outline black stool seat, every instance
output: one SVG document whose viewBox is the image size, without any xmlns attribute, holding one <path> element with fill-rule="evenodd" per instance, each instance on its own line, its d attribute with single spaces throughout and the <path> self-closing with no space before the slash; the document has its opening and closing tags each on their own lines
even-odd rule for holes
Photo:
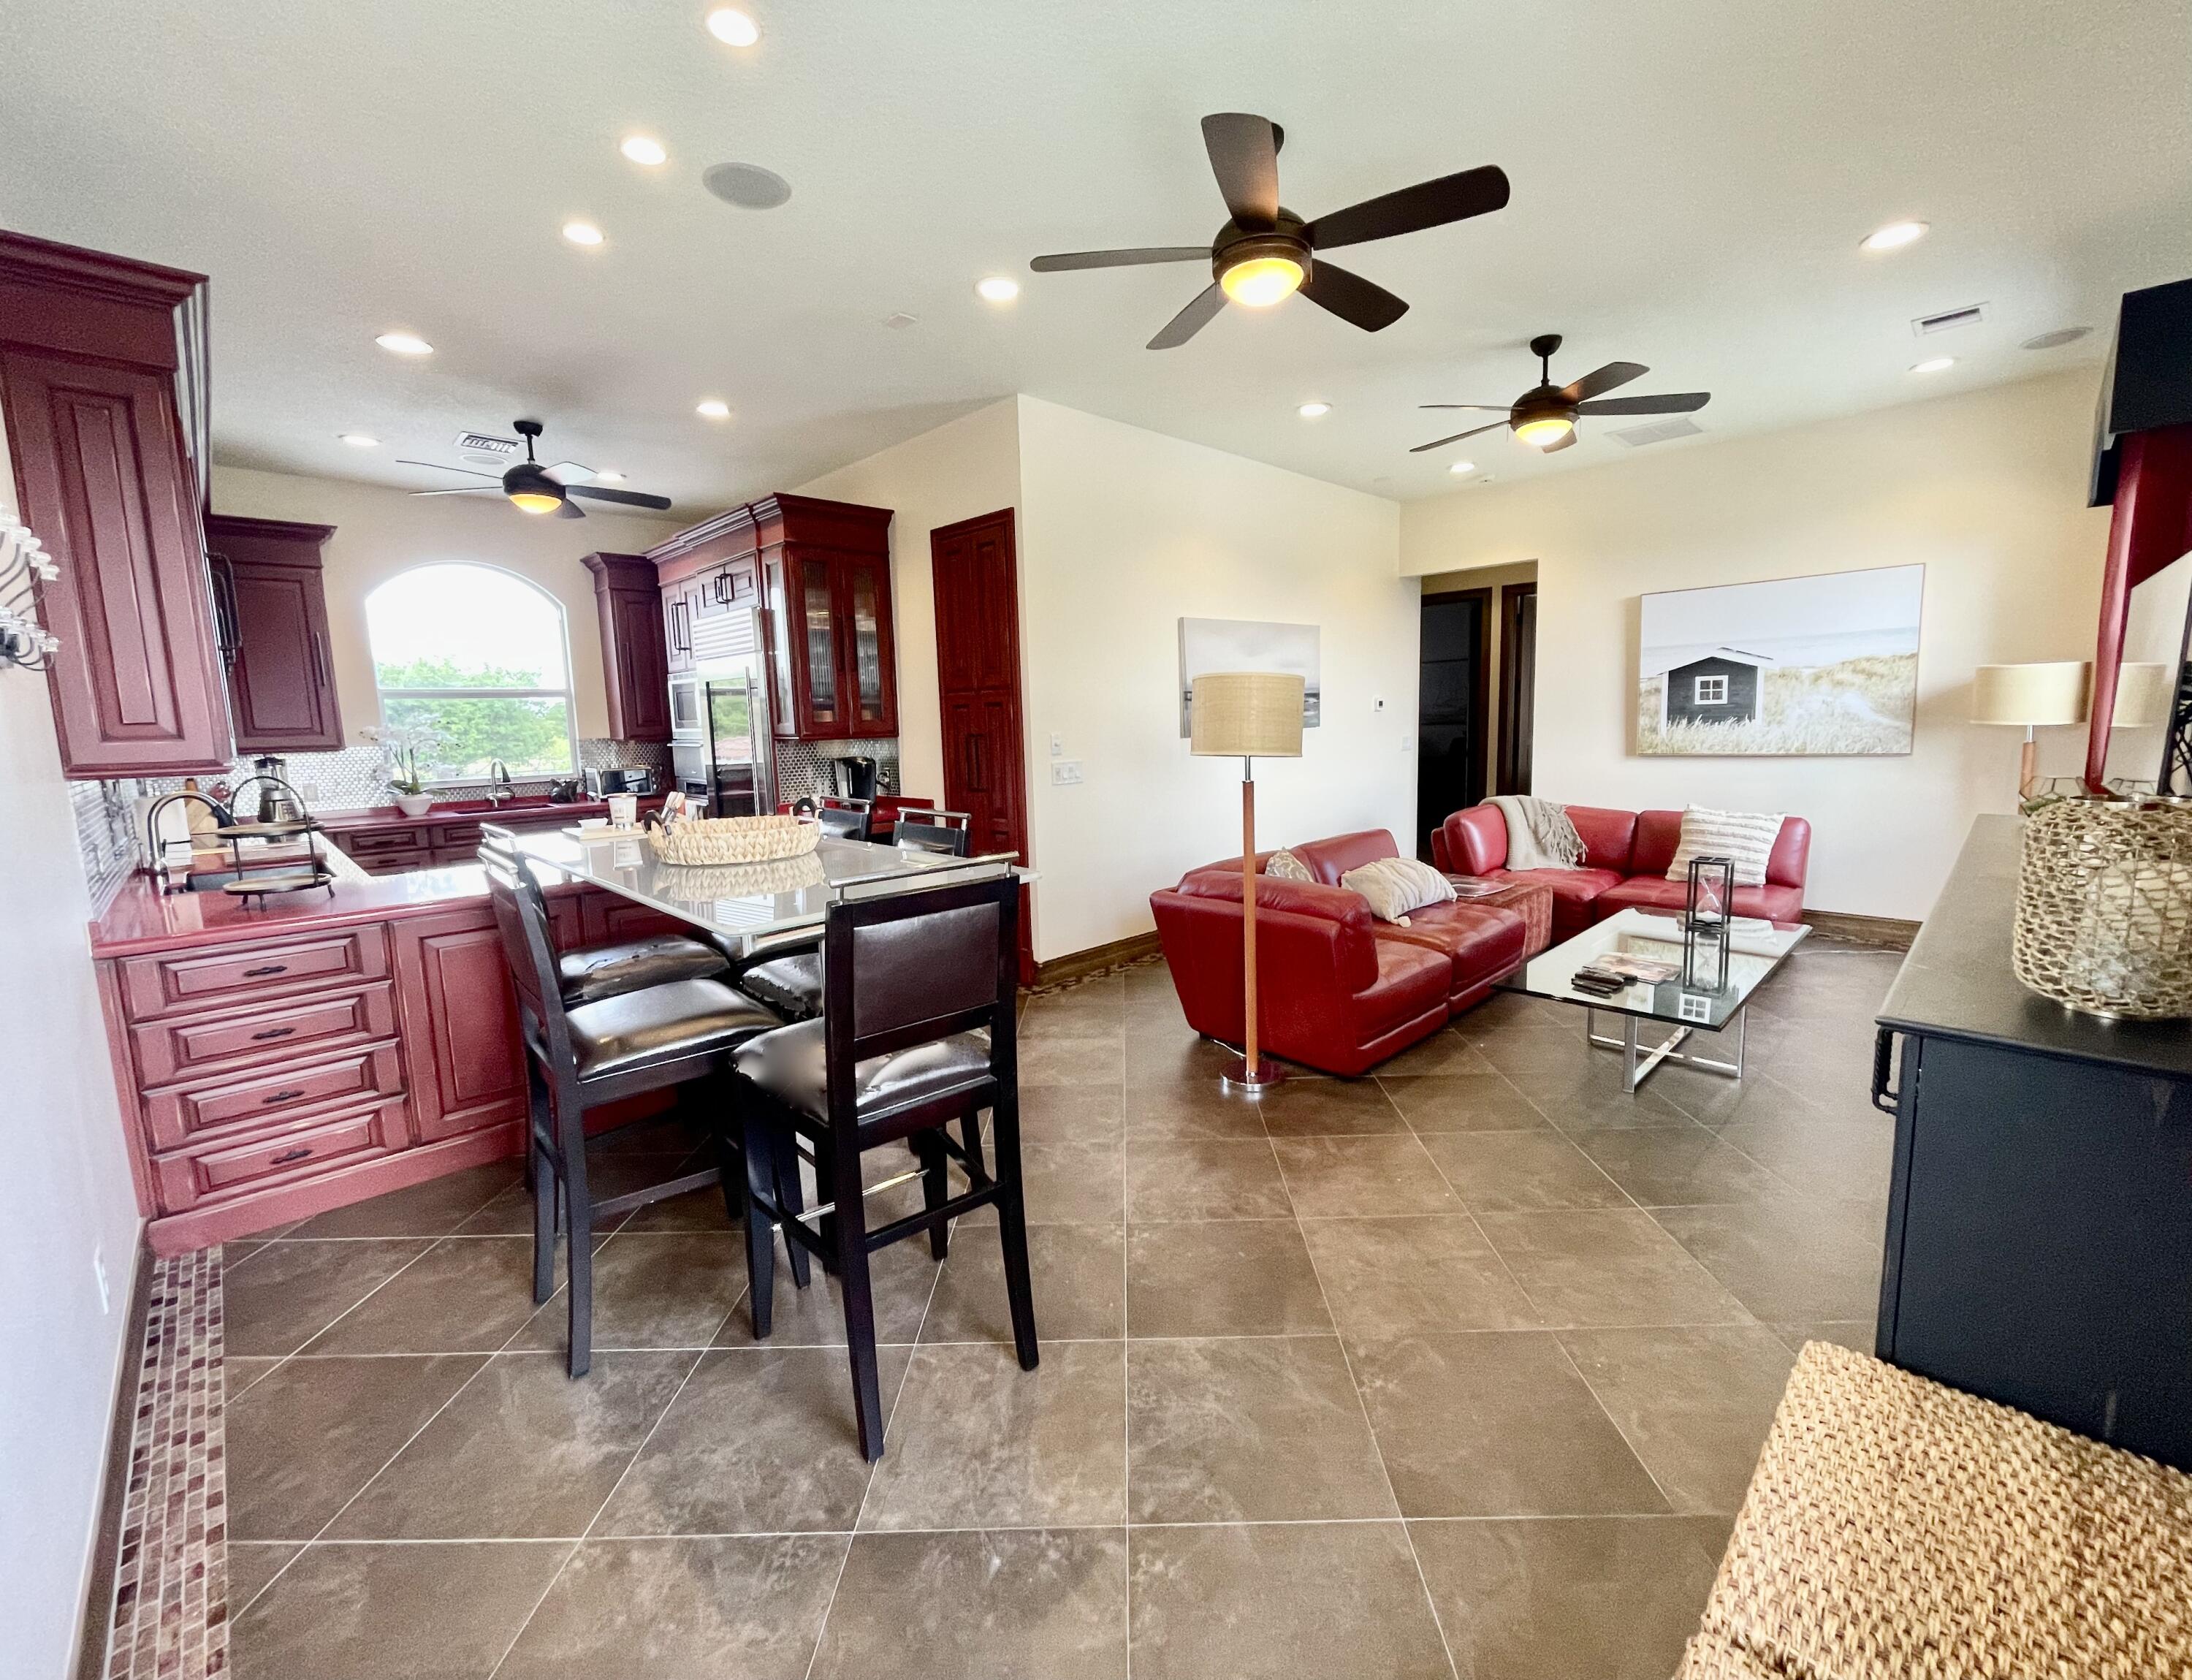
<svg viewBox="0 0 2192 1680">
<path fill-rule="evenodd" d="M 823 969 L 820 951 L 815 951 L 777 958 L 753 966 L 737 975 L 734 985 L 769 1007 L 787 1021 L 808 1021 L 819 1015 L 823 1006 Z"/>
<path fill-rule="evenodd" d="M 717 980 L 695 979 L 674 980 L 569 1009 L 566 1017 L 579 1080 L 601 1080 L 652 1063 L 729 1049 L 779 1026 L 779 1018 L 761 1004 Z"/>
<path fill-rule="evenodd" d="M 863 1130 L 889 1117 L 894 1111 L 985 1086 L 992 1082 L 990 1034 L 978 1029 L 858 1061 L 853 1069 L 856 1122 Z M 785 1026 L 750 1039 L 735 1052 L 733 1062 L 738 1072 L 779 1101 L 826 1124 L 830 1117 L 824 1022 L 818 1019 Z"/>
<path fill-rule="evenodd" d="M 563 952 L 557 958 L 558 980 L 567 1008 L 593 1003 L 623 993 L 681 980 L 720 979 L 728 973 L 729 962 L 718 950 L 699 940 L 665 934 Z"/>
</svg>

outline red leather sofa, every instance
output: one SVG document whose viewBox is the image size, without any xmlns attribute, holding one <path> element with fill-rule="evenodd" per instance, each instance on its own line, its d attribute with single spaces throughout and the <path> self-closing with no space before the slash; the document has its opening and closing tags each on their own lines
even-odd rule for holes
<svg viewBox="0 0 2192 1680">
<path fill-rule="evenodd" d="M 1505 868 L 1508 831 L 1500 809 L 1486 803 L 1454 813 L 1433 834 L 1434 866 L 1452 873 L 1543 883 L 1554 892 L 1552 935 L 1557 943 L 1623 908 L 1680 908 L 1687 900 L 1687 882 L 1665 878 L 1679 844 L 1682 813 L 1675 810 L 1627 811 L 1572 804 L 1565 808 L 1586 849 L 1584 868 L 1513 871 Z M 1732 906 L 1736 914 L 1786 923 L 1801 919 L 1811 829 L 1805 818 L 1785 816 L 1768 860 L 1764 886 L 1737 888 Z"/>
<path fill-rule="evenodd" d="M 1433 1031 L 1487 995 L 1493 981 L 1521 962 L 1527 933 L 1521 916 L 1509 910 L 1455 902 L 1412 912 L 1408 927 L 1378 922 L 1361 895 L 1339 886 L 1339 876 L 1364 862 L 1398 854 L 1390 832 L 1373 830 L 1291 847 L 1316 878 L 1308 883 L 1272 878 L 1260 873 L 1270 853 L 1258 854 L 1256 888 L 1260 1038 L 1269 1052 L 1334 1075 L 1356 1076 Z M 1238 1046 L 1244 1038 L 1242 877 L 1238 859 L 1191 870 L 1175 888 L 1150 895 L 1162 945 L 1188 1023 L 1204 1036 Z"/>
</svg>

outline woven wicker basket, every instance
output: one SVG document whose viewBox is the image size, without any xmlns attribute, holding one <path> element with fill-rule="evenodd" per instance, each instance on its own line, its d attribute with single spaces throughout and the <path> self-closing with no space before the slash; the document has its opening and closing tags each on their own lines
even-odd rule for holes
<svg viewBox="0 0 2192 1680">
<path fill-rule="evenodd" d="M 812 853 L 748 864 L 721 865 L 671 865 L 657 877 L 659 887 L 666 894 L 686 901 L 750 897 L 791 892 L 824 883 L 828 877 L 820 860 Z"/>
<path fill-rule="evenodd" d="M 791 815 L 773 815 L 688 820 L 650 836 L 657 856 L 665 863 L 683 866 L 738 865 L 800 856 L 813 852 L 819 840 L 819 826 Z"/>
<path fill-rule="evenodd" d="M 2065 800 L 2035 812 L 2025 826 L 2013 945 L 2013 973 L 2025 986 L 2075 1009 L 2103 1016 L 2148 1020 L 2192 1017 L 2192 809 L 2171 804 Z"/>
</svg>

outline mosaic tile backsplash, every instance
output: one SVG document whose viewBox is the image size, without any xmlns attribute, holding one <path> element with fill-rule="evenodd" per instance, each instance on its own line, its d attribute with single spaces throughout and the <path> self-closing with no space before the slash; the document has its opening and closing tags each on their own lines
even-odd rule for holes
<svg viewBox="0 0 2192 1680">
<path fill-rule="evenodd" d="M 827 761 L 850 757 L 868 757 L 876 760 L 879 792 L 892 794 L 902 793 L 896 738 L 822 742 L 785 741 L 775 742 L 775 767 L 779 801 L 788 802 L 829 791 Z"/>
</svg>

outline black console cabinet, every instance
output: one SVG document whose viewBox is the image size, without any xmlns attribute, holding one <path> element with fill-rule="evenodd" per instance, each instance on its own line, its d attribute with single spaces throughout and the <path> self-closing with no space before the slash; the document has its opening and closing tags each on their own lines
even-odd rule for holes
<svg viewBox="0 0 2192 1680">
<path fill-rule="evenodd" d="M 2192 1023 L 2109 1023 L 2067 1011 L 2024 990 L 2009 968 L 2020 830 L 2013 818 L 1981 818 L 1881 1013 L 1875 1100 L 1896 1115 L 1896 1142 L 1877 1344 L 1878 1355 L 1907 1369 L 2182 1468 L 2192 1468 Z"/>
</svg>

